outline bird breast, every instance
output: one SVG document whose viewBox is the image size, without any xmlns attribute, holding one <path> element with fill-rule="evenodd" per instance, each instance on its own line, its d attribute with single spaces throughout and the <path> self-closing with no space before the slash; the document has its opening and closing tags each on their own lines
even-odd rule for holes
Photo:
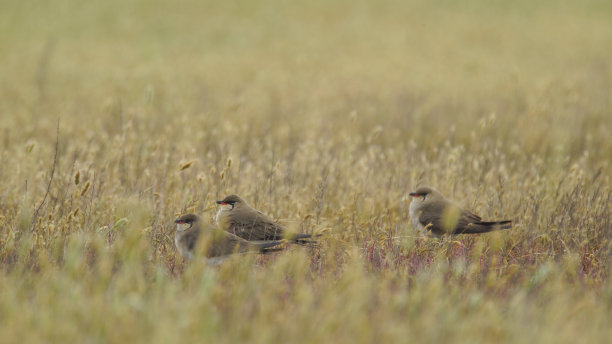
<svg viewBox="0 0 612 344">
<path fill-rule="evenodd" d="M 217 212 L 215 220 L 216 222 L 218 227 L 225 230 L 224 221 L 229 214 L 229 211 L 232 209 L 225 205 L 220 208 L 221 209 Z"/>
<path fill-rule="evenodd" d="M 175 245 L 181 254 L 182 255 L 181 249 L 180 246 L 180 235 L 177 230 L 175 233 L 174 239 Z"/>
<path fill-rule="evenodd" d="M 409 209 L 409 213 L 412 223 L 414 227 L 415 228 L 419 230 L 424 230 L 424 226 L 419 222 L 419 208 L 422 202 L 415 199 L 410 203 Z"/>
<path fill-rule="evenodd" d="M 190 251 L 186 246 L 186 245 L 185 241 L 180 239 L 183 239 L 183 234 L 177 231 L 175 234 L 175 244 L 179 252 L 185 259 L 189 260 L 193 259 L 193 252 Z"/>
</svg>

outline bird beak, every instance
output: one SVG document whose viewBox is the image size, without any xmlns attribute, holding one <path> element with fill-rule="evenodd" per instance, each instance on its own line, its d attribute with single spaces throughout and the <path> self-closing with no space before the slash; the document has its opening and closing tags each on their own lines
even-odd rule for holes
<svg viewBox="0 0 612 344">
<path fill-rule="evenodd" d="M 218 201 L 215 203 L 222 205 L 226 205 L 229 204 L 223 201 Z"/>
<path fill-rule="evenodd" d="M 416 193 L 412 192 L 413 193 L 409 193 L 409 196 L 414 197 L 418 197 L 420 196 Z"/>
<path fill-rule="evenodd" d="M 182 221 L 177 219 L 177 220 L 174 221 L 175 223 L 180 224 L 185 223 Z"/>
</svg>

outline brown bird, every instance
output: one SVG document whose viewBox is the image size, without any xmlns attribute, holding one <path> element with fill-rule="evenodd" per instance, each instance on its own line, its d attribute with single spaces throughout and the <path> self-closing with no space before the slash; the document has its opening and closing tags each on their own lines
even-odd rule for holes
<svg viewBox="0 0 612 344">
<path fill-rule="evenodd" d="M 175 244 L 179 252 L 185 259 L 190 260 L 194 259 L 196 249 L 199 241 L 202 237 L 206 236 L 208 240 L 205 250 L 203 254 L 211 265 L 218 265 L 233 254 L 249 252 L 269 253 L 281 250 L 279 246 L 285 242 L 281 240 L 271 241 L 248 241 L 230 233 L 221 230 L 214 226 L 206 224 L 202 225 L 201 219 L 198 215 L 192 214 L 185 214 L 175 220 L 177 227 L 175 235 Z M 202 227 L 205 227 L 203 232 Z"/>
<path fill-rule="evenodd" d="M 446 234 L 476 234 L 489 232 L 494 230 L 511 228 L 513 222 L 508 220 L 502 221 L 491 221 L 493 222 L 482 221 L 481 217 L 463 209 L 451 201 L 445 199 L 443 195 L 432 187 L 421 186 L 414 192 L 408 194 L 414 198 L 410 204 L 409 212 L 412 222 L 415 228 L 427 231 L 434 235 L 438 236 Z"/>
<path fill-rule="evenodd" d="M 313 243 L 311 234 L 293 234 L 289 235 L 284 227 L 277 223 L 267 216 L 259 211 L 249 206 L 243 199 L 236 195 L 229 195 L 222 200 L 215 203 L 223 205 L 216 216 L 216 222 L 219 228 L 230 233 L 249 241 L 256 240 L 274 240 L 287 239 L 300 244 L 306 244 Z"/>
</svg>

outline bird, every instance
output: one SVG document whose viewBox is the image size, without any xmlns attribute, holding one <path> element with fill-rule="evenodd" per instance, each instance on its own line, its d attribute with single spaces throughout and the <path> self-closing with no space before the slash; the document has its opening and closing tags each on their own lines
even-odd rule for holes
<svg viewBox="0 0 612 344">
<path fill-rule="evenodd" d="M 245 201 L 240 197 L 236 195 L 230 195 L 215 203 L 222 205 L 216 216 L 216 222 L 219 228 L 246 240 L 263 240 L 265 241 L 286 239 L 299 244 L 313 244 L 312 234 L 289 234 L 283 226 L 274 221 L 269 217 L 261 212 L 253 208 Z"/>
<path fill-rule="evenodd" d="M 428 186 L 421 186 L 414 192 L 408 193 L 413 198 L 409 208 L 410 217 L 415 228 L 428 232 L 436 236 L 448 234 L 452 235 L 461 234 L 478 234 L 498 230 L 511 228 L 512 224 L 511 220 L 495 221 L 482 221 L 481 217 L 473 213 L 462 208 L 453 202 L 445 198 L 440 192 L 433 188 Z"/>
<path fill-rule="evenodd" d="M 201 217 L 192 213 L 179 216 L 174 222 L 176 223 L 175 244 L 178 251 L 187 261 L 192 260 L 196 255 L 196 250 L 200 244 L 199 240 L 206 236 L 208 240 L 203 256 L 207 258 L 207 262 L 214 266 L 219 264 L 234 254 L 250 252 L 268 253 L 282 250 L 281 246 L 285 241 L 281 240 L 267 241 L 248 241 L 230 233 L 221 230 L 215 226 L 207 224 L 202 224 Z"/>
</svg>

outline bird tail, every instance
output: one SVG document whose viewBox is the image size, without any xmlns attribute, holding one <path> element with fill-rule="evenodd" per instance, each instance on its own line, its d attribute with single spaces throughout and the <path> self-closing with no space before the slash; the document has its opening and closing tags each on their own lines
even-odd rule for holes
<svg viewBox="0 0 612 344">
<path fill-rule="evenodd" d="M 274 252 L 282 251 L 286 248 L 282 247 L 272 247 L 274 248 L 269 248 L 261 249 L 261 253 L 266 254 Z"/>
<path fill-rule="evenodd" d="M 285 247 L 279 245 L 285 244 L 285 240 L 276 240 L 274 241 L 268 241 L 270 242 L 260 241 L 256 242 L 261 253 L 268 253 L 280 251 L 285 249 Z"/>
<path fill-rule="evenodd" d="M 471 223 L 467 226 L 464 230 L 456 234 L 476 234 L 485 233 L 496 230 L 501 230 L 508 229 L 512 227 L 512 221 L 508 220 L 503 221 L 498 221 L 486 222 L 482 221 Z"/>
<path fill-rule="evenodd" d="M 317 243 L 317 241 L 313 238 L 319 237 L 323 234 L 314 234 L 299 233 L 301 234 L 296 234 L 287 239 L 291 242 L 294 243 L 301 245 L 313 245 Z"/>
</svg>

